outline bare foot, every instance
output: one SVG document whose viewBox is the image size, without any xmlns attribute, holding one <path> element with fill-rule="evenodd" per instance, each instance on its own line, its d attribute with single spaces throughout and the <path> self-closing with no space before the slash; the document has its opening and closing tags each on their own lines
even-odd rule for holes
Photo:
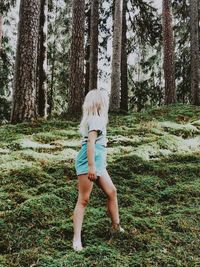
<svg viewBox="0 0 200 267">
<path fill-rule="evenodd" d="M 80 240 L 74 241 L 73 239 L 73 249 L 76 251 L 81 251 L 83 249 L 82 244 Z"/>
<path fill-rule="evenodd" d="M 115 231 L 124 232 L 126 231 L 118 224 L 115 224 L 111 226 L 113 227 L 111 228 Z"/>
</svg>

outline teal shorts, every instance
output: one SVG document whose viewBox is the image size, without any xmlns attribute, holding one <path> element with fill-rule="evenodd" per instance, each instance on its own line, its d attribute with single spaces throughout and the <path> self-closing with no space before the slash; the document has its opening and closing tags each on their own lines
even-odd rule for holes
<svg viewBox="0 0 200 267">
<path fill-rule="evenodd" d="M 107 156 L 106 149 L 104 146 L 97 144 L 95 144 L 95 165 L 97 172 L 97 176 L 101 176 L 102 172 L 102 170 L 106 169 L 106 160 Z M 87 148 L 87 144 L 86 144 L 84 145 L 83 145 L 77 156 L 75 164 L 76 173 L 77 175 L 84 174 L 88 173 L 88 167 Z"/>
</svg>

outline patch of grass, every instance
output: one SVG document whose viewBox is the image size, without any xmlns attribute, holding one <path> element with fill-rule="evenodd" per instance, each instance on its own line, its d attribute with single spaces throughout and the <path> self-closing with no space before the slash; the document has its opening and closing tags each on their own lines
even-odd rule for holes
<svg viewBox="0 0 200 267">
<path fill-rule="evenodd" d="M 109 114 L 107 160 L 108 164 L 107 169 L 117 189 L 121 225 L 125 230 L 125 234 L 113 233 L 110 228 L 111 222 L 106 205 L 107 201 L 105 193 L 95 184 L 85 214 L 82 231 L 83 251 L 77 253 L 72 250 L 73 224 L 73 212 L 78 196 L 78 184 L 74 166 L 76 157 L 81 145 L 81 137 L 78 131 L 78 125 L 81 120 L 77 118 L 73 121 L 68 120 L 48 121 L 40 120 L 35 122 L 12 125 L 5 125 L 0 127 L 0 224 L 0 267 L 25 267 L 35 265 L 40 267 L 89 266 L 186 266 L 199 266 L 200 262 L 199 250 L 200 244 L 200 211 L 199 207 L 200 185 L 200 143 L 199 124 L 200 108 L 188 105 L 177 104 L 155 108 L 150 108 L 145 113 Z"/>
</svg>

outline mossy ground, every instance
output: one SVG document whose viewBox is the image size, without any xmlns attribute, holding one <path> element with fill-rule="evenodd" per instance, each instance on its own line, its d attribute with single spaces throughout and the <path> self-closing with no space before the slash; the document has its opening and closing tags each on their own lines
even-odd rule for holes
<svg viewBox="0 0 200 267">
<path fill-rule="evenodd" d="M 108 128 L 108 170 L 117 189 L 121 224 L 125 229 L 125 234 L 110 234 L 110 221 L 106 207 L 106 197 L 98 186 L 94 187 L 86 212 L 82 232 L 82 240 L 85 249 L 81 252 L 73 252 L 71 245 L 73 234 L 73 210 L 78 196 L 77 183 L 74 166 L 76 156 L 80 148 L 80 136 L 78 132 L 79 121 L 41 121 L 12 125 L 5 125 L 0 127 L 0 179 L 1 186 L 0 193 L 0 267 L 28 266 L 49 267 L 82 266 L 200 266 L 200 160 L 200 108 L 178 104 L 165 107 L 153 108 L 144 113 L 133 113 L 126 115 L 111 115 Z M 139 231 L 134 233 L 134 227 Z"/>
</svg>

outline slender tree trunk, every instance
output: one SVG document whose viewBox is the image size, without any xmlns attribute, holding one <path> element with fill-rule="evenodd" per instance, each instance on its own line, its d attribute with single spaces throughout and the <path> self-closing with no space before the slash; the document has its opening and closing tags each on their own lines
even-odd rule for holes
<svg viewBox="0 0 200 267">
<path fill-rule="evenodd" d="M 54 90 L 54 84 L 55 74 L 56 56 L 56 50 L 57 32 L 57 28 L 58 8 L 58 0 L 56 0 L 55 7 L 55 17 L 53 29 L 53 33 L 54 39 L 52 49 L 51 57 L 52 61 L 51 70 L 50 92 L 49 101 L 48 113 L 50 120 L 52 117 L 52 112 L 54 104 L 53 102 Z"/>
<path fill-rule="evenodd" d="M 70 68 L 71 66 L 70 75 L 70 85 L 68 97 L 68 113 L 74 113 L 81 112 L 84 96 L 84 39 L 85 17 L 85 0 L 73 0 L 73 11 L 72 34 L 71 53 Z"/>
<path fill-rule="evenodd" d="M 38 115 L 43 118 L 46 119 L 47 115 L 47 25 L 48 5 L 48 0 L 41 0 L 41 8 L 40 21 L 39 40 L 38 61 Z"/>
<path fill-rule="evenodd" d="M 11 123 L 18 123 L 24 121 L 31 121 L 37 119 L 37 114 L 35 101 L 36 93 L 36 85 L 37 63 L 38 34 L 39 29 L 40 7 L 40 0 L 21 0 L 20 9 L 18 31 L 18 36 L 16 58 L 15 64 L 14 85 L 13 99 L 11 117 Z"/>
<path fill-rule="evenodd" d="M 1 13 L 0 14 L 0 52 L 2 49 L 2 36 L 3 22 L 3 17 Z"/>
<path fill-rule="evenodd" d="M 98 30 L 99 18 L 99 0 L 93 0 L 91 6 L 91 30 L 90 34 L 91 38 L 90 53 L 90 75 L 89 90 L 96 89 L 97 89 L 98 77 L 98 38 L 99 34 Z"/>
<path fill-rule="evenodd" d="M 90 37 L 90 33 L 91 17 L 91 8 L 90 8 L 87 15 L 88 25 L 87 39 L 86 52 L 85 58 L 86 62 L 86 66 L 85 79 L 85 96 L 88 93 L 89 89 L 90 73 L 90 41 L 91 43 Z"/>
<path fill-rule="evenodd" d="M 50 88 L 50 92 L 49 107 L 49 118 L 52 118 L 53 101 L 53 92 L 54 84 L 55 68 L 55 52 L 53 52 L 53 59 L 51 71 L 51 79 Z"/>
<path fill-rule="evenodd" d="M 110 109 L 112 111 L 119 111 L 120 107 L 120 95 L 121 75 L 121 49 L 122 29 L 122 0 L 115 0 L 114 30 L 113 35 L 113 47 L 112 64 L 111 85 Z"/>
<path fill-rule="evenodd" d="M 190 0 L 190 22 L 191 42 L 191 84 L 192 100 L 192 104 L 195 105 L 200 105 L 200 70 L 199 41 L 199 33 L 198 29 L 199 27 L 198 22 L 199 24 L 198 13 L 198 0 Z"/>
<path fill-rule="evenodd" d="M 165 88 L 165 103 L 166 105 L 177 102 L 176 94 L 175 77 L 174 57 L 173 36 L 172 20 L 171 7 L 171 0 L 163 0 L 163 10 L 162 17 L 163 37 L 164 58 L 164 68 Z"/>
<path fill-rule="evenodd" d="M 128 82 L 127 59 L 127 23 L 126 19 L 127 5 L 127 0 L 123 0 L 123 4 L 122 21 L 122 36 L 121 55 L 121 98 L 120 107 L 123 111 L 124 110 L 128 111 Z"/>
</svg>

